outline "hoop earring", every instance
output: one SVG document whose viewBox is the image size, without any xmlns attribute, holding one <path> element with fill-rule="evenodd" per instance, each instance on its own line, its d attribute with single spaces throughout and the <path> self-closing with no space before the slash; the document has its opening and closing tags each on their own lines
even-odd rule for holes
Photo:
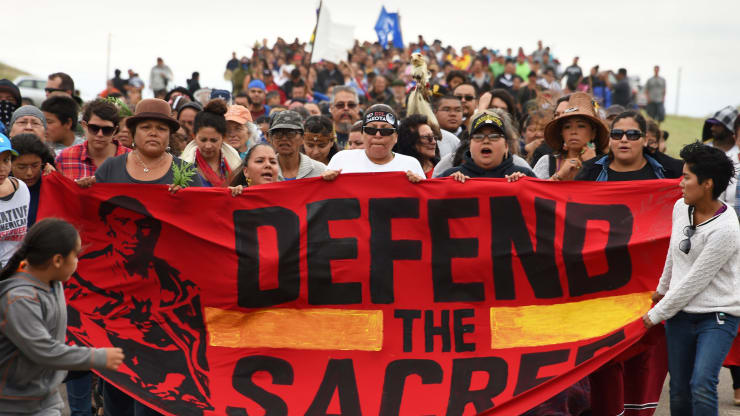
<svg viewBox="0 0 740 416">
<path fill-rule="evenodd" d="M 251 186 L 252 184 L 252 182 L 251 178 L 247 177 L 246 179 L 247 187 Z"/>
</svg>

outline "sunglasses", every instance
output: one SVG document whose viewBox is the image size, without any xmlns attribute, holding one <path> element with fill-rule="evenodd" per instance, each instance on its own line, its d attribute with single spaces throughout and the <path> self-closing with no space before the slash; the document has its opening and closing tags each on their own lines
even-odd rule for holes
<svg viewBox="0 0 740 416">
<path fill-rule="evenodd" d="M 346 107 L 345 106 L 349 109 L 352 109 L 356 108 L 358 104 L 354 102 L 336 102 L 334 105 L 335 109 L 342 110 Z"/>
<path fill-rule="evenodd" d="M 379 132 L 381 136 L 389 136 L 396 132 L 396 128 L 384 128 L 366 127 L 362 127 L 363 134 L 364 133 L 373 136 L 374 136 Z"/>
<path fill-rule="evenodd" d="M 101 126 L 87 123 L 87 128 L 90 133 L 94 135 L 97 135 L 101 130 L 103 134 L 105 136 L 109 136 L 113 134 L 116 130 L 116 126 Z"/>
<path fill-rule="evenodd" d="M 65 89 L 57 88 L 53 88 L 47 87 L 46 89 L 45 87 L 45 92 L 50 94 L 56 92 L 66 92 L 66 90 Z"/>
<path fill-rule="evenodd" d="M 641 131 L 633 129 L 627 130 L 616 129 L 612 129 L 610 133 L 611 139 L 616 140 L 621 140 L 624 134 L 626 135 L 628 140 L 633 141 L 639 140 L 643 135 Z"/>
<path fill-rule="evenodd" d="M 420 135 L 419 138 L 422 143 L 430 143 L 428 144 L 436 143 L 437 139 L 438 140 L 436 136 L 432 134 L 430 135 Z"/>
<path fill-rule="evenodd" d="M 473 101 L 475 100 L 475 96 L 473 95 L 456 95 L 454 96 L 458 98 L 462 101 Z"/>
<path fill-rule="evenodd" d="M 679 243 L 679 248 L 683 253 L 688 254 L 691 248 L 691 242 L 690 238 L 695 234 L 696 230 L 696 225 L 689 225 L 684 227 L 683 233 L 687 238 L 683 240 Z"/>
<path fill-rule="evenodd" d="M 288 131 L 275 130 L 275 131 L 268 133 L 271 138 L 277 139 L 281 139 L 286 138 L 284 139 L 292 140 L 299 136 L 300 131 L 296 130 L 286 130 Z"/>
</svg>

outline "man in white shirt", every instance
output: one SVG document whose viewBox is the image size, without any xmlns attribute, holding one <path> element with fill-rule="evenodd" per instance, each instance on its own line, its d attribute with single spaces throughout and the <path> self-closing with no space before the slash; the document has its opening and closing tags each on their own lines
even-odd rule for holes
<svg viewBox="0 0 740 416">
<path fill-rule="evenodd" d="M 166 95 L 168 84 L 173 81 L 174 78 L 173 73 L 169 66 L 165 65 L 162 58 L 157 58 L 157 63 L 151 70 L 149 84 L 156 98 L 162 98 Z"/>
</svg>

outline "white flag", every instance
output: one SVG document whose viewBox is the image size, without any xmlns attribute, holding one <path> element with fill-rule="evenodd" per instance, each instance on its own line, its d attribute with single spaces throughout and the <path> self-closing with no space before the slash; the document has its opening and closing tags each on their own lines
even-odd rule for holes
<svg viewBox="0 0 740 416">
<path fill-rule="evenodd" d="M 311 63 L 319 62 L 321 59 L 337 63 L 347 60 L 348 52 L 354 47 L 354 26 L 335 23 L 331 20 L 328 8 L 322 4 L 319 14 L 318 24 L 316 30 L 316 35 L 314 41 Z"/>
</svg>

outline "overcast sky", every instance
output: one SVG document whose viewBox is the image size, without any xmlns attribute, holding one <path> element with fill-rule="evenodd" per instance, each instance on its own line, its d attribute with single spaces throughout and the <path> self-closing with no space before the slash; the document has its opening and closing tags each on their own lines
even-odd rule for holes
<svg viewBox="0 0 740 416">
<path fill-rule="evenodd" d="M 523 47 L 528 54 L 541 38 L 567 67 L 577 54 L 584 72 L 597 63 L 603 68 L 625 67 L 644 81 L 652 74 L 652 65 L 659 64 L 668 84 L 666 111 L 674 114 L 676 107 L 678 72 L 682 67 L 678 114 L 705 116 L 729 104 L 740 105 L 740 0 L 705 1 L 575 0 L 556 2 L 549 0 L 506 1 L 498 0 L 388 0 L 384 2 L 324 0 L 334 21 L 356 25 L 355 38 L 377 41 L 373 28 L 382 4 L 390 11 L 399 11 L 404 38 L 407 43 L 421 33 L 429 42 L 436 38 L 457 47 L 468 45 L 498 49 Z M 160 55 L 175 73 L 177 84 L 183 85 L 192 71 L 200 71 L 202 86 L 224 86 L 223 69 L 232 51 L 249 56 L 255 40 L 267 38 L 271 46 L 278 35 L 290 41 L 296 37 L 307 41 L 314 27 L 316 1 L 134 0 L 125 1 L 87 0 L 62 1 L 38 0 L 26 8 L 17 0 L 8 0 L 17 5 L 3 9 L 1 61 L 40 76 L 59 71 L 70 73 L 85 96 L 91 96 L 104 89 L 106 76 L 106 49 L 108 34 L 112 35 L 109 78 L 114 68 L 134 68 L 148 84 L 149 70 Z"/>
</svg>

